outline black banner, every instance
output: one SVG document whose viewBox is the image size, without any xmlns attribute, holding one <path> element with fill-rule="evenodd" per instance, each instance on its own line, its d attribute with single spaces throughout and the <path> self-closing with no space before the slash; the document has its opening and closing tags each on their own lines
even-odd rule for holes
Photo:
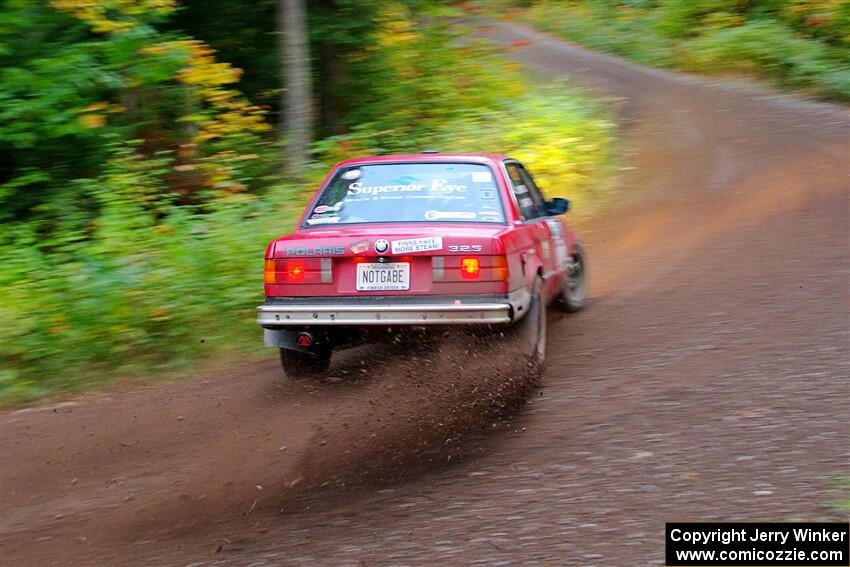
<svg viewBox="0 0 850 567">
<path fill-rule="evenodd" d="M 666 523 L 666 566 L 671 567 L 710 567 L 715 566 L 748 567 L 850 567 L 850 523 L 804 522 L 799 523 L 759 522 L 721 523 L 696 522 L 692 523 Z"/>
</svg>

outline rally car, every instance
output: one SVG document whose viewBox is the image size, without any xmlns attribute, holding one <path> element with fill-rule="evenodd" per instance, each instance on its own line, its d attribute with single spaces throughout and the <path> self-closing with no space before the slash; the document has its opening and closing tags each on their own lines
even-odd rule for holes
<svg viewBox="0 0 850 567">
<path fill-rule="evenodd" d="M 283 371 L 291 378 L 320 375 L 328 369 L 333 351 L 388 329 L 396 333 L 416 329 L 463 325 L 522 327 L 528 340 L 528 359 L 541 368 L 546 356 L 546 307 L 554 301 L 569 313 L 580 310 L 586 302 L 587 260 L 584 249 L 560 215 L 568 211 L 569 201 L 561 197 L 546 200 L 526 168 L 517 160 L 503 155 L 422 153 L 353 159 L 334 165 L 311 200 L 293 232 L 272 241 L 266 250 L 264 276 L 266 302 L 257 308 L 266 346 L 279 348 Z"/>
</svg>

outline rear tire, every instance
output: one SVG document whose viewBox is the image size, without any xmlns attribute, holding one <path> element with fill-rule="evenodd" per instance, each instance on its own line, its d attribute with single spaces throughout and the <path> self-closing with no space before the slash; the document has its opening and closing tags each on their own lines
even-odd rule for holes
<svg viewBox="0 0 850 567">
<path fill-rule="evenodd" d="M 570 257 L 558 303 L 566 313 L 573 313 L 582 310 L 586 305 L 588 281 L 587 260 L 587 256 L 582 245 L 576 242 L 573 253 Z"/>
<path fill-rule="evenodd" d="M 325 373 L 329 369 L 332 353 L 332 348 L 327 348 L 315 349 L 308 352 L 299 351 L 281 348 L 280 353 L 281 366 L 286 376 L 291 379 L 316 378 Z"/>
</svg>

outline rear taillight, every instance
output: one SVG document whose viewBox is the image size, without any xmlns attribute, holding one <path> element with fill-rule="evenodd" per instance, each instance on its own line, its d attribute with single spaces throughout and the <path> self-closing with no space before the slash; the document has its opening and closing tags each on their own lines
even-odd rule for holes
<svg viewBox="0 0 850 567">
<path fill-rule="evenodd" d="M 507 266 L 507 260 L 505 256 L 487 256 L 460 257 L 456 256 L 437 256 L 432 258 L 432 280 L 436 282 L 469 281 L 504 281 L 508 279 Z"/>
<path fill-rule="evenodd" d="M 333 282 L 332 260 L 328 258 L 288 258 L 286 259 L 269 259 L 265 261 L 264 270 L 264 283 L 269 284 L 306 284 L 329 283 Z"/>
<path fill-rule="evenodd" d="M 463 279 L 472 280 L 478 280 L 480 275 L 480 262 L 478 257 L 470 257 L 468 258 L 462 258 L 460 264 L 460 274 Z"/>
<path fill-rule="evenodd" d="M 293 283 L 299 283 L 303 282 L 305 274 L 304 260 L 287 260 L 285 267 L 285 279 Z"/>
<path fill-rule="evenodd" d="M 276 281 L 276 261 L 266 259 L 264 265 L 264 284 L 274 284 Z"/>
</svg>

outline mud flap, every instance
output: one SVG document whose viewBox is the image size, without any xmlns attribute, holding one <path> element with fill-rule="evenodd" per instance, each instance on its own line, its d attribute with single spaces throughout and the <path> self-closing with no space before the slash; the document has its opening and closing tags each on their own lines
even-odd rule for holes
<svg viewBox="0 0 850 567">
<path fill-rule="evenodd" d="M 304 350 L 297 346 L 296 341 L 298 332 L 293 330 L 279 329 L 264 329 L 264 346 L 269 347 L 283 348 L 291 350 L 301 351 Z"/>
<path fill-rule="evenodd" d="M 528 361 L 534 373 L 538 374 L 542 373 L 545 361 L 546 321 L 544 312 L 541 332 L 541 309 L 546 310 L 540 295 L 542 284 L 539 278 L 530 301 L 526 315 L 515 325 L 513 337 L 522 354 Z M 542 351 L 539 351 L 541 340 L 543 344 Z"/>
</svg>

